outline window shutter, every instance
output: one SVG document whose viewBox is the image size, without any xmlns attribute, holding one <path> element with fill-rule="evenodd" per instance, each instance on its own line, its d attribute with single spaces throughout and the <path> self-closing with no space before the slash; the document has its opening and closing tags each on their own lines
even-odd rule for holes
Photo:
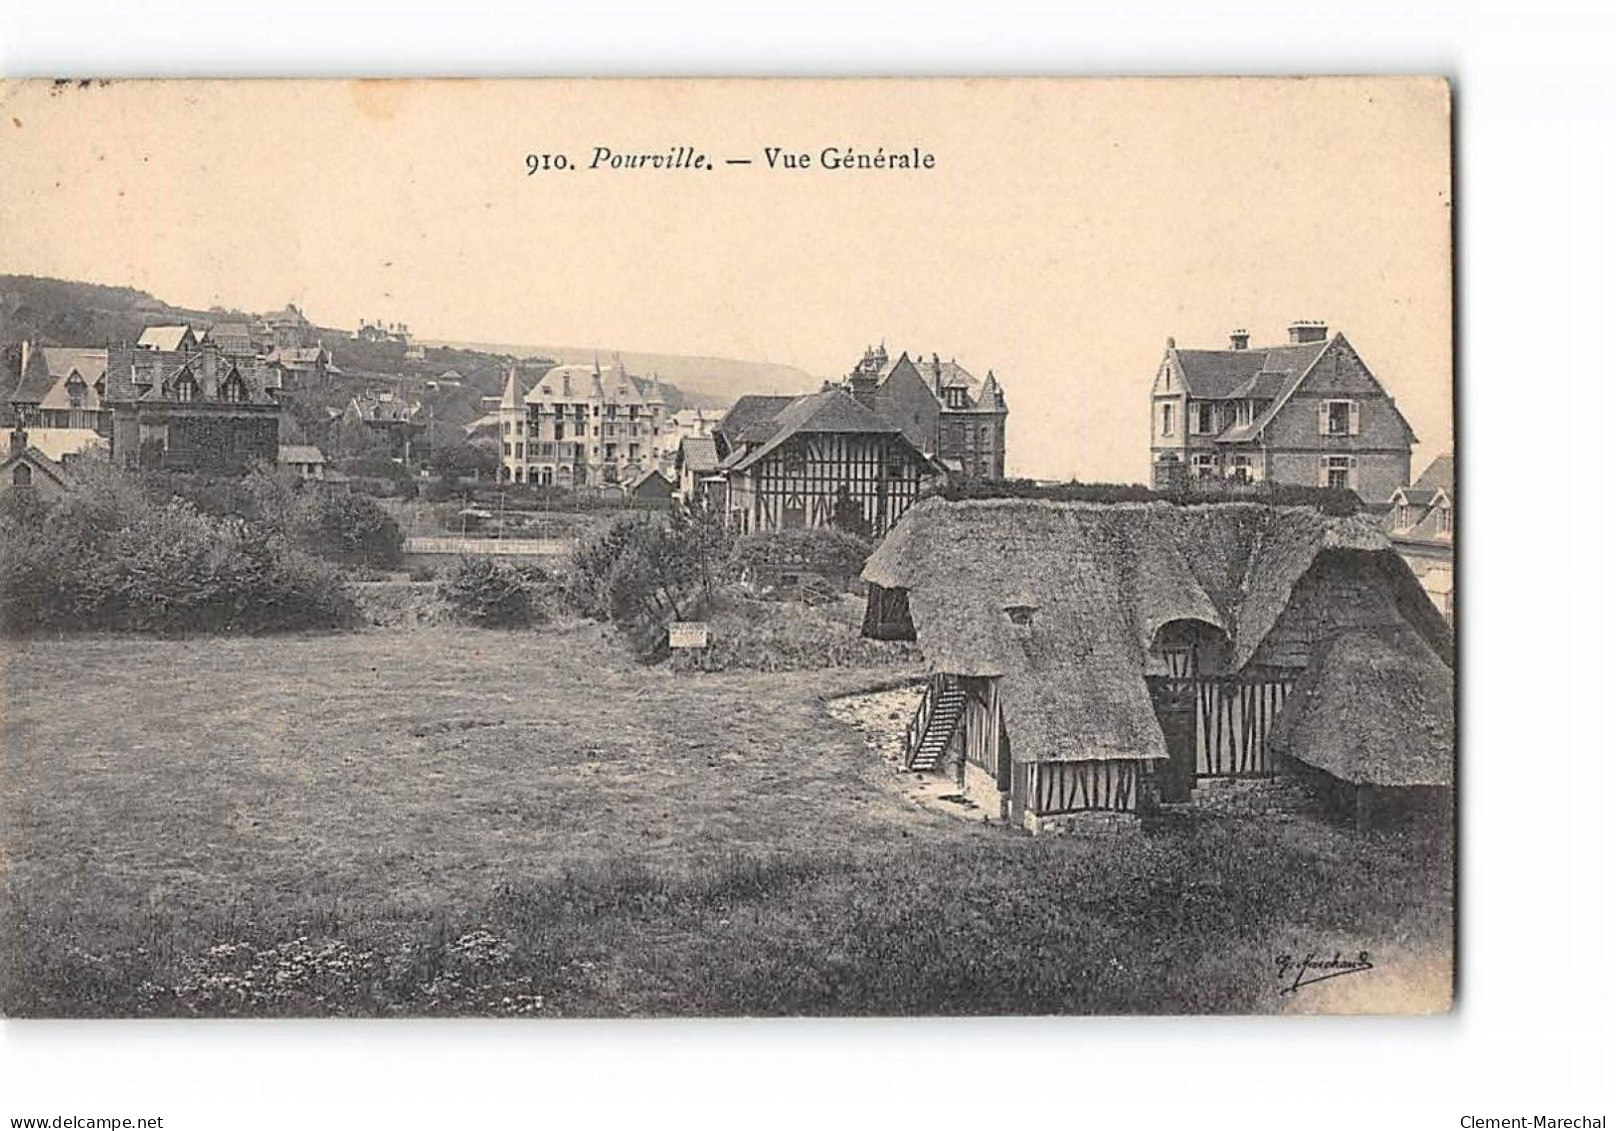
<svg viewBox="0 0 1616 1131">
<path fill-rule="evenodd" d="M 1360 407 L 1358 402 L 1354 401 L 1349 403 L 1349 434 L 1353 436 L 1359 435 L 1360 429 Z"/>
<path fill-rule="evenodd" d="M 1327 457 L 1320 456 L 1318 464 L 1318 480 L 1317 484 L 1320 488 L 1329 486 L 1329 470 Z"/>
<path fill-rule="evenodd" d="M 1328 402 L 1320 402 L 1318 410 L 1318 434 L 1322 436 L 1329 434 L 1329 407 Z"/>
<path fill-rule="evenodd" d="M 1358 459 L 1355 457 L 1349 457 L 1348 466 L 1348 487 L 1356 491 L 1359 485 Z"/>
</svg>

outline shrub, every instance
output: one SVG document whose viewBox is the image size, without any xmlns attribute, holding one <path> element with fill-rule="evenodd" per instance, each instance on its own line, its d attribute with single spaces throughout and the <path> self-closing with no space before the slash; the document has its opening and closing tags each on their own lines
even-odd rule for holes
<svg viewBox="0 0 1616 1131">
<path fill-rule="evenodd" d="M 382 506 L 367 496 L 345 492 L 310 492 L 293 520 L 293 533 L 298 543 L 310 551 L 339 562 L 395 569 L 403 560 L 404 535 L 397 522 Z"/>
<path fill-rule="evenodd" d="M 782 575 L 817 575 L 838 586 L 845 586 L 857 577 L 872 549 L 869 542 L 839 529 L 799 529 L 753 533 L 736 538 L 730 557 L 732 571 L 756 584 L 772 584 Z"/>
<path fill-rule="evenodd" d="M 702 544 L 693 524 L 677 512 L 669 521 L 646 515 L 620 516 L 601 537 L 578 547 L 574 552 L 566 591 L 569 601 L 585 615 L 626 626 L 663 625 L 681 615 L 681 607 L 691 601 L 702 582 Z"/>
<path fill-rule="evenodd" d="M 1187 480 L 1181 488 L 1170 491 L 1158 491 L 1136 484 L 1084 483 L 1076 481 L 1047 485 L 1025 479 L 984 480 L 969 479 L 949 482 L 932 492 L 950 501 L 993 498 L 1025 498 L 1104 503 L 1166 501 L 1180 506 L 1228 502 L 1251 502 L 1282 506 L 1311 506 L 1336 517 L 1357 514 L 1363 509 L 1363 502 L 1353 491 L 1273 482 L 1242 483 L 1221 478 L 1206 480 Z"/>
<path fill-rule="evenodd" d="M 340 627 L 352 623 L 356 608 L 334 569 L 298 549 L 276 531 L 258 522 L 207 515 L 185 500 L 172 499 L 159 507 L 137 494 L 114 492 L 104 496 L 71 495 L 56 505 L 38 526 L 0 525 L 0 628 L 9 633 L 96 628 L 166 633 L 256 631 Z"/>
<path fill-rule="evenodd" d="M 529 580 L 531 575 L 488 556 L 462 556 L 438 583 L 439 592 L 456 617 L 478 627 L 521 627 L 532 623 L 534 616 L 534 597 Z"/>
</svg>

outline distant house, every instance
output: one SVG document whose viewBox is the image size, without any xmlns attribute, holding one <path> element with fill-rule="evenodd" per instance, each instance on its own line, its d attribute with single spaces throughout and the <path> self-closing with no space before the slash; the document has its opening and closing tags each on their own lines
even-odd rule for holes
<svg viewBox="0 0 1616 1131">
<path fill-rule="evenodd" d="M 323 480 L 326 476 L 325 457 L 318 447 L 310 445 L 280 445 L 278 455 L 278 465 L 300 478 L 314 480 Z"/>
<path fill-rule="evenodd" d="M 1228 349 L 1182 349 L 1170 337 L 1150 390 L 1152 482 L 1159 489 L 1172 489 L 1194 479 L 1222 478 L 1351 489 L 1370 502 L 1385 499 L 1395 487 L 1407 483 L 1414 433 L 1391 397 L 1341 332 L 1331 337 L 1323 322 L 1293 322 L 1287 344 L 1253 348 L 1244 329 L 1232 332 Z"/>
<path fill-rule="evenodd" d="M 723 481 L 718 472 L 720 462 L 716 439 L 710 436 L 682 437 L 674 460 L 679 496 L 688 504 L 707 501 L 711 490 L 716 486 L 721 489 Z"/>
<path fill-rule="evenodd" d="M 420 418 L 421 404 L 407 401 L 392 390 L 372 390 L 352 397 L 341 418 L 343 431 L 354 433 L 361 432 L 386 437 L 391 457 L 409 463 L 414 444 L 426 428 L 426 422 Z"/>
<path fill-rule="evenodd" d="M 818 393 L 792 398 L 742 396 L 715 431 L 725 455 L 717 472 L 725 479 L 725 511 L 732 526 L 741 532 L 831 526 L 860 529 L 875 538 L 884 535 L 918 497 L 922 483 L 941 474 L 942 468 L 911 442 L 897 423 L 861 404 L 848 390 L 833 386 Z"/>
<path fill-rule="evenodd" d="M 52 347 L 34 348 L 26 341 L 18 346 L 18 371 L 0 375 L 0 409 L 6 425 L 23 425 L 29 430 L 31 444 L 51 460 L 93 449 L 107 447 L 112 427 L 112 412 L 104 400 L 106 388 L 107 350 Z"/>
<path fill-rule="evenodd" d="M 213 342 L 205 342 L 194 351 L 117 347 L 108 350 L 105 403 L 113 411 L 111 457 L 120 466 L 215 474 L 240 474 L 256 462 L 274 464 L 278 456 L 280 407 L 275 398 L 272 379 L 260 364 L 243 362 L 224 356 Z"/>
<path fill-rule="evenodd" d="M 1453 454 L 1447 452 L 1437 456 L 1413 484 L 1399 487 L 1392 494 L 1383 520 L 1386 533 L 1407 562 L 1434 603 L 1451 621 L 1454 611 L 1454 534 L 1456 501 Z"/>
<path fill-rule="evenodd" d="M 868 348 L 843 384 L 862 404 L 898 424 L 908 440 L 929 457 L 936 459 L 951 475 L 966 478 L 1004 478 L 1008 403 L 991 368 L 984 379 L 977 378 L 954 360 L 942 361 L 938 354 L 911 356 L 906 352 L 891 360 L 884 345 Z"/>
<path fill-rule="evenodd" d="M 196 350 L 199 344 L 195 332 L 187 325 L 160 325 L 146 328 L 138 338 L 136 344 L 137 348 L 155 350 L 166 352 L 190 352 Z"/>
<path fill-rule="evenodd" d="M 324 384 L 329 374 L 330 354 L 319 344 L 314 346 L 277 348 L 266 357 L 266 365 L 278 371 L 282 388 L 312 390 Z"/>
<path fill-rule="evenodd" d="M 238 322 L 224 322 L 213 325 L 207 332 L 207 340 L 213 342 L 223 355 L 236 359 L 246 359 L 255 356 L 256 351 L 250 328 L 247 324 Z"/>
<path fill-rule="evenodd" d="M 50 458 L 29 443 L 29 434 L 25 429 L 15 428 L 11 432 L 5 458 L 0 461 L 0 494 L 19 489 L 32 492 L 42 501 L 49 501 L 71 490 L 71 479 L 63 464 Z"/>
<path fill-rule="evenodd" d="M 265 316 L 261 334 L 268 349 L 300 349 L 315 344 L 316 329 L 295 305 L 289 303 L 284 309 Z"/>
<path fill-rule="evenodd" d="M 1178 508 L 1164 503 L 1107 505 L 1012 499 L 948 503 L 934 498 L 910 510 L 867 562 L 866 636 L 915 639 L 934 674 L 905 744 L 909 767 L 925 771 L 954 759 L 972 792 L 1032 831 L 1059 826 L 1083 811 L 1137 812 L 1143 801 L 1187 802 L 1203 778 L 1272 776 L 1287 757 L 1304 777 L 1329 782 L 1361 819 L 1389 802 L 1419 804 L 1443 796 L 1452 783 L 1452 634 L 1384 536 L 1367 518 L 1331 519 L 1312 509 L 1235 504 Z M 1395 694 L 1398 672 L 1417 681 L 1405 700 Z M 1268 738 L 1282 729 L 1288 738 L 1279 752 Z M 1361 704 L 1346 691 L 1363 688 Z"/>
<path fill-rule="evenodd" d="M 632 480 L 624 485 L 624 493 L 627 498 L 636 502 L 652 504 L 662 504 L 672 500 L 676 492 L 674 483 L 660 469 L 652 467 L 643 471 Z"/>
</svg>

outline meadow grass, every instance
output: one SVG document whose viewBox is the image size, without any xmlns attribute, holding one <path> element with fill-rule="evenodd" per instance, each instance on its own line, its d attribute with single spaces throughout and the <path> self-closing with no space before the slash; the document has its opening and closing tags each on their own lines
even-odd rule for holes
<svg viewBox="0 0 1616 1131">
<path fill-rule="evenodd" d="M 637 665 L 607 630 L 572 623 L 532 633 L 426 629 L 259 639 L 144 640 L 110 636 L 7 644 L 0 676 L 3 884 L 0 894 L 0 1004 L 11 1016 L 446 1015 L 572 1016 L 1266 1011 L 1295 1008 L 1439 1008 L 1446 1002 L 1451 899 L 1448 842 L 1440 833 L 1355 833 L 1305 814 L 1229 815 L 1057 838 L 1029 838 L 911 805 L 859 734 L 826 713 L 824 698 L 893 678 L 894 668 L 776 673 L 679 673 Z M 1335 949 L 1375 953 L 1375 972 L 1283 996 L 1273 965 L 1279 953 Z"/>
</svg>

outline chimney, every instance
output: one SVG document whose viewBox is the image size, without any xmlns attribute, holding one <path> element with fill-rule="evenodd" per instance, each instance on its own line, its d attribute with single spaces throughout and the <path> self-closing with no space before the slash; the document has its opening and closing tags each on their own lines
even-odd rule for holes
<svg viewBox="0 0 1616 1131">
<path fill-rule="evenodd" d="M 1242 351 L 1248 349 L 1249 337 L 1248 332 L 1244 329 L 1235 329 L 1229 334 L 1230 348 L 1237 351 Z"/>
<path fill-rule="evenodd" d="M 1288 326 L 1289 340 L 1291 344 L 1305 344 L 1326 341 L 1328 331 L 1327 326 L 1323 321 L 1298 320 Z"/>
<path fill-rule="evenodd" d="M 27 339 L 23 339 L 20 344 L 19 380 L 26 375 L 31 351 L 31 342 Z"/>
</svg>

